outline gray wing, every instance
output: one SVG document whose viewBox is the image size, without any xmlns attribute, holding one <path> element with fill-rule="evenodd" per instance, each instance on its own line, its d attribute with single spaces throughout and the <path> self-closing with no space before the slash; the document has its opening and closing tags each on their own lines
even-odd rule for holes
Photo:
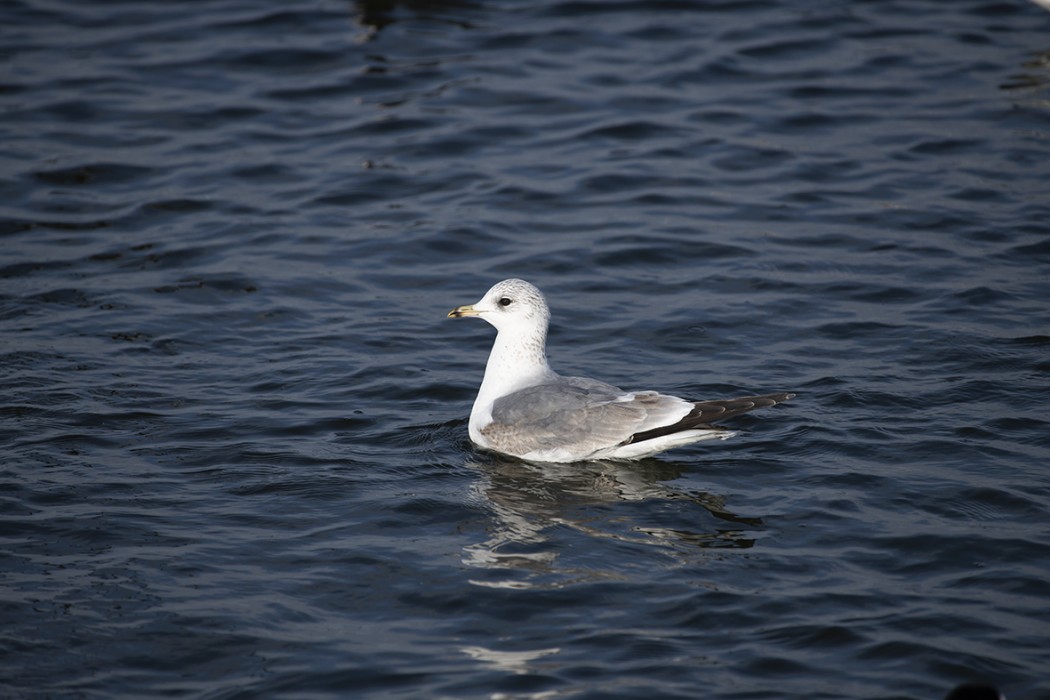
<svg viewBox="0 0 1050 700">
<path fill-rule="evenodd" d="M 676 424 L 693 410 L 693 404 L 682 399 L 653 392 L 625 392 L 613 386 L 594 380 L 573 377 L 563 378 L 559 377 L 557 381 L 527 388 L 495 400 L 492 411 L 493 422 L 481 430 L 497 449 L 519 455 L 542 449 L 568 448 L 585 453 L 629 442 L 636 433 Z"/>
</svg>

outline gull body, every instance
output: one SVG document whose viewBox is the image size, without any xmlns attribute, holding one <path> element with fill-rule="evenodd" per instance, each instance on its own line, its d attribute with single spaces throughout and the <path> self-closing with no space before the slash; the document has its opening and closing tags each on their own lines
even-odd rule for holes
<svg viewBox="0 0 1050 700">
<path fill-rule="evenodd" d="M 628 392 L 594 379 L 561 376 L 552 370 L 546 358 L 546 342 L 550 313 L 544 296 L 535 286 L 516 278 L 497 283 L 475 304 L 457 307 L 448 314 L 449 318 L 480 317 L 498 329 L 479 391 L 472 408 L 468 429 L 471 440 L 479 447 L 533 461 L 568 462 L 598 459 L 637 459 L 694 442 L 732 437 L 733 432 L 710 422 L 788 400 L 793 394 L 786 393 L 698 402 L 652 391 Z"/>
</svg>

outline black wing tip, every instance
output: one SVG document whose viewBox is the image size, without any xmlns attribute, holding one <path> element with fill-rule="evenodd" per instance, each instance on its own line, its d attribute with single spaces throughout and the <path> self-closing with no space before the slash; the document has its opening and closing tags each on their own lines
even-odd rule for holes
<svg viewBox="0 0 1050 700">
<path fill-rule="evenodd" d="M 787 401 L 796 397 L 796 393 L 786 392 L 780 393 L 746 397 L 741 397 L 738 399 L 731 399 L 730 401 L 736 400 L 741 401 L 750 401 L 754 402 L 756 408 L 767 408 Z"/>
<path fill-rule="evenodd" d="M 773 406 L 787 401 L 796 397 L 796 393 L 790 392 L 782 392 L 771 394 L 735 397 L 730 399 L 718 400 L 695 401 L 694 405 L 712 404 L 717 405 L 729 405 L 729 404 L 750 402 L 753 404 L 752 408 L 764 408 Z"/>
<path fill-rule="evenodd" d="M 726 430 L 717 421 L 732 418 L 759 408 L 767 408 L 795 397 L 795 393 L 783 392 L 783 393 L 743 397 L 721 401 L 717 400 L 695 402 L 693 411 L 675 424 L 633 434 L 621 444 L 625 445 L 643 441 L 686 430 Z M 705 413 L 705 408 L 714 409 L 714 413 Z"/>
</svg>

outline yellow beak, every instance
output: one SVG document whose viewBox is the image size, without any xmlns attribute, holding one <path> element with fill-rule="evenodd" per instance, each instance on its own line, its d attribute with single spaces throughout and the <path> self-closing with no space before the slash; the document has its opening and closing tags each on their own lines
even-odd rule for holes
<svg viewBox="0 0 1050 700">
<path fill-rule="evenodd" d="M 469 316 L 478 316 L 481 312 L 475 309 L 473 305 L 465 305 L 463 306 L 459 306 L 448 313 L 447 318 L 457 318 Z"/>
</svg>

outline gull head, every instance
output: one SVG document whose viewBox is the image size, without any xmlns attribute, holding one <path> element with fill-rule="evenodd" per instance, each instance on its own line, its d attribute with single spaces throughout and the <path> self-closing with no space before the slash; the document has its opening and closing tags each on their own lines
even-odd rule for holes
<svg viewBox="0 0 1050 700">
<path fill-rule="evenodd" d="M 480 317 L 494 326 L 498 331 L 513 330 L 529 332 L 535 328 L 545 332 L 550 316 L 549 308 L 542 293 L 534 285 L 519 279 L 508 279 L 495 284 L 477 303 L 458 307 L 449 312 L 448 318 L 458 318 L 472 316 Z"/>
</svg>

